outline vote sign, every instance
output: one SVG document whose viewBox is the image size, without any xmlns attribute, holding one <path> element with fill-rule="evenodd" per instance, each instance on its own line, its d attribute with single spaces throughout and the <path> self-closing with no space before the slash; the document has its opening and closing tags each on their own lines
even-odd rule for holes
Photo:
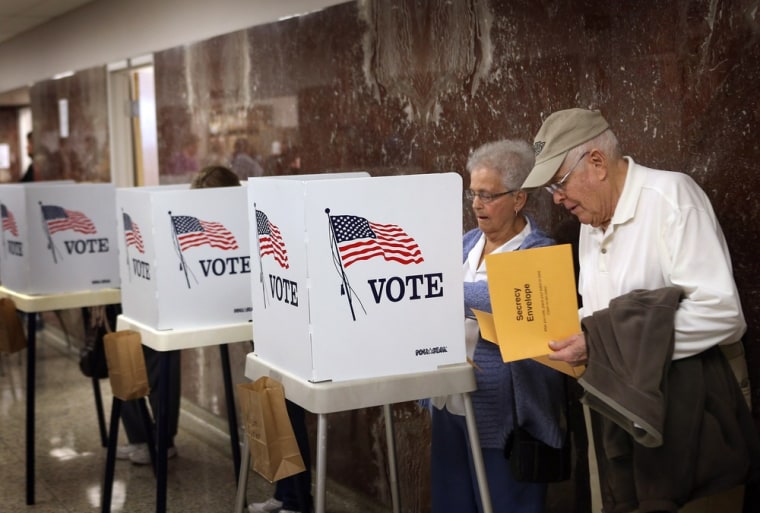
<svg viewBox="0 0 760 513">
<path fill-rule="evenodd" d="M 29 294 L 48 294 L 119 287 L 116 238 L 116 222 L 112 209 L 115 199 L 115 190 L 112 184 L 79 184 L 72 182 L 42 182 L 38 183 L 0 185 L 0 212 L 2 219 L 0 262 L 0 280 L 8 289 Z"/>
<path fill-rule="evenodd" d="M 465 362 L 463 315 L 461 177 L 453 173 L 385 177 L 349 176 L 338 174 L 249 180 L 248 210 L 250 222 L 254 345 L 258 357 L 305 379 L 315 381 L 367 378 L 436 370 L 439 366 Z"/>
<path fill-rule="evenodd" d="M 179 188 L 174 186 L 117 189 L 117 212 L 119 240 L 119 266 L 122 283 L 122 307 L 125 316 L 157 329 L 182 329 L 248 322 L 251 318 L 250 277 L 250 261 L 245 187 L 233 187 L 199 189 Z"/>
</svg>

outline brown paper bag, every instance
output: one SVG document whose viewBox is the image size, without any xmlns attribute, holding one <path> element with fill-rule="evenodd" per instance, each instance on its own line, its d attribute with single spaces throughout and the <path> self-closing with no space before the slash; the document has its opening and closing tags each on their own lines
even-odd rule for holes
<svg viewBox="0 0 760 513">
<path fill-rule="evenodd" d="M 16 306 L 12 299 L 8 298 L 0 298 L 0 352 L 5 352 L 14 353 L 27 347 L 27 342 L 22 323 L 16 310 Z"/>
<path fill-rule="evenodd" d="M 304 471 L 305 467 L 286 408 L 284 389 L 281 383 L 268 377 L 262 377 L 254 382 L 237 384 L 238 394 L 249 444 L 253 469 L 268 481 L 272 482 Z"/>
<path fill-rule="evenodd" d="M 124 330 L 105 334 L 103 338 L 110 382 L 114 396 L 122 400 L 132 400 L 146 396 L 150 391 L 140 333 L 132 330 Z"/>
</svg>

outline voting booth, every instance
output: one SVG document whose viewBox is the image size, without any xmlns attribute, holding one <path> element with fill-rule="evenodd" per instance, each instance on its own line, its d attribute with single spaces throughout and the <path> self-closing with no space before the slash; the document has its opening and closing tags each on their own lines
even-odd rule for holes
<svg viewBox="0 0 760 513">
<path fill-rule="evenodd" d="M 117 189 L 117 203 L 119 266 L 122 288 L 122 309 L 125 316 L 157 330 L 182 329 L 246 322 L 251 320 L 250 267 L 250 249 L 245 187 L 231 187 L 196 189 L 172 186 Z"/>
<path fill-rule="evenodd" d="M 441 366 L 465 362 L 463 315 L 461 177 L 453 172 L 436 174 L 381 177 L 333 174 L 248 180 L 248 195 L 251 253 L 254 346 L 258 357 L 307 381 L 336 381 L 397 375 L 436 370 Z"/>
<path fill-rule="evenodd" d="M 118 254 L 116 240 L 116 219 L 114 215 L 115 189 L 112 184 L 80 184 L 72 182 L 41 182 L 37 183 L 0 185 L 0 209 L 2 216 L 2 250 L 0 254 L 0 281 L 9 289 L 28 294 L 49 294 L 119 287 Z"/>
</svg>

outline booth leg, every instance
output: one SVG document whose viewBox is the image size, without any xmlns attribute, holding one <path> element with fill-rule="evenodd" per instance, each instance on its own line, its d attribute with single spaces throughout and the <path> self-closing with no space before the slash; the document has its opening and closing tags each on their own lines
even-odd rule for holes
<svg viewBox="0 0 760 513">
<path fill-rule="evenodd" d="M 400 497 L 398 477 L 398 470 L 396 458 L 395 437 L 392 415 L 392 406 L 386 403 L 383 407 L 385 422 L 387 445 L 388 455 L 389 475 L 393 513 L 400 513 L 401 509 L 400 504 Z"/>
<path fill-rule="evenodd" d="M 26 313 L 27 325 L 27 390 L 26 413 L 26 504 L 31 505 L 35 503 L 35 428 L 36 356 L 36 313 Z"/>
<path fill-rule="evenodd" d="M 493 513 L 490 493 L 486 476 L 475 418 L 471 398 L 469 393 L 462 393 L 465 407 L 466 422 L 477 480 L 484 513 Z"/>
<path fill-rule="evenodd" d="M 168 391 L 170 380 L 170 351 L 164 351 L 159 354 L 160 361 L 159 398 L 157 421 L 157 461 L 156 470 L 157 486 L 156 513 L 165 513 L 167 500 L 167 472 L 168 468 L 167 461 L 168 439 Z"/>
<path fill-rule="evenodd" d="M 247 483 L 250 465 L 250 452 L 248 438 L 247 435 L 244 439 L 241 458 L 241 462 L 238 474 L 238 481 L 234 513 L 243 513 L 246 503 L 246 499 Z"/>
<path fill-rule="evenodd" d="M 228 345 L 226 344 L 219 345 L 223 375 L 223 379 L 226 399 L 227 412 L 230 436 L 230 440 L 234 466 L 235 478 L 239 481 L 240 473 L 241 458 L 240 443 L 238 433 L 238 425 L 231 374 Z"/>
<path fill-rule="evenodd" d="M 327 435 L 327 423 L 326 414 L 320 413 L 318 417 L 317 442 L 317 461 L 316 492 L 315 513 L 325 513 L 325 498 L 326 476 L 326 457 Z"/>
<path fill-rule="evenodd" d="M 100 385 L 100 379 L 93 377 L 92 382 L 99 428 L 101 439 L 101 443 L 103 447 L 107 447 L 108 435 L 106 430 L 104 409 L 103 407 L 101 390 Z"/>
<path fill-rule="evenodd" d="M 120 419 L 120 415 L 122 402 L 119 398 L 113 396 L 109 433 L 110 433 L 107 444 L 107 453 L 105 475 L 102 491 L 101 504 L 101 509 L 102 513 L 109 513 L 111 510 L 112 494 L 114 477 L 114 471 L 116 451 L 118 440 L 118 424 Z"/>
</svg>

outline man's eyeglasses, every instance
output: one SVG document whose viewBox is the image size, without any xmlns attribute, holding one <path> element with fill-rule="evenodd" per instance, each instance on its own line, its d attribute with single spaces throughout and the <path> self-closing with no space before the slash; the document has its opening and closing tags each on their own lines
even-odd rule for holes
<svg viewBox="0 0 760 513">
<path fill-rule="evenodd" d="M 482 203 L 487 204 L 502 196 L 504 196 L 519 191 L 515 190 L 511 190 L 503 192 L 497 193 L 491 193 L 479 191 L 466 190 L 464 194 L 467 201 L 473 201 L 476 197 L 480 199 Z"/>
<path fill-rule="evenodd" d="M 564 176 L 557 182 L 548 185 L 544 187 L 546 191 L 550 193 L 553 196 L 556 192 L 563 191 L 565 187 L 565 183 L 570 175 L 576 168 L 580 162 L 591 152 L 584 152 L 578 160 Z"/>
</svg>

